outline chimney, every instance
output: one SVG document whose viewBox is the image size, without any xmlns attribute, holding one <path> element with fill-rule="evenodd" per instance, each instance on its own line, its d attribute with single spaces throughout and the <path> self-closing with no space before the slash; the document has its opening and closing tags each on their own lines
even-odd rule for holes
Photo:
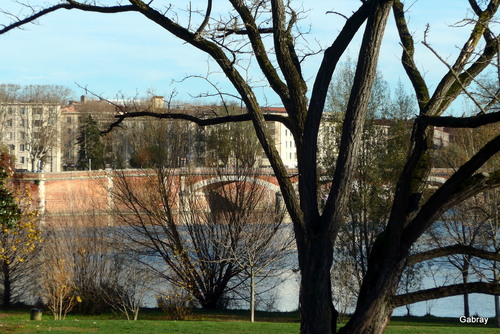
<svg viewBox="0 0 500 334">
<path fill-rule="evenodd" d="M 81 103 L 85 103 L 86 101 L 86 96 L 84 95 L 82 95 L 80 101 Z"/>
<path fill-rule="evenodd" d="M 153 110 L 156 109 L 164 108 L 164 97 L 162 96 L 154 96 L 151 98 L 152 106 Z"/>
</svg>

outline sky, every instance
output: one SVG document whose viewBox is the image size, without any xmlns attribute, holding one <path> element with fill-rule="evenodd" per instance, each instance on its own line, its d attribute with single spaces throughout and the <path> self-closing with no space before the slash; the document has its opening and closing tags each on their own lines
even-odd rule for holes
<svg viewBox="0 0 500 334">
<path fill-rule="evenodd" d="M 32 24 L 0 36 L 0 83 L 27 84 L 50 84 L 67 86 L 73 90 L 76 98 L 85 93 L 84 87 L 105 98 L 112 99 L 122 95 L 127 97 L 144 96 L 151 94 L 169 96 L 173 90 L 177 91 L 176 100 L 187 101 L 193 100 L 192 96 L 214 91 L 204 80 L 192 78 L 182 81 L 186 77 L 194 75 L 205 76 L 209 73 L 212 80 L 221 90 L 231 92 L 231 88 L 225 77 L 219 74 L 216 66 L 206 55 L 172 36 L 166 31 L 137 13 L 115 14 L 100 14 L 62 10 L 44 17 Z M 449 27 L 467 15 L 466 0 L 412 0 L 413 5 L 409 8 L 410 28 L 417 42 L 417 63 L 433 88 L 447 68 L 420 44 L 426 24 L 430 24 L 429 41 L 445 58 L 451 57 L 467 36 L 464 29 Z M 318 45 L 327 46 L 336 36 L 344 20 L 341 16 L 325 12 L 336 11 L 348 15 L 358 7 L 361 2 L 352 0 L 323 1 L 313 0 L 302 3 L 305 17 L 302 22 L 303 30 L 310 29 L 303 42 L 316 49 Z M 397 34 L 391 17 L 385 37 L 379 65 L 382 74 L 394 90 L 398 79 L 409 87 L 399 60 L 401 51 Z M 320 56 L 306 58 L 303 64 L 304 75 L 311 85 L 321 60 Z M 255 90 L 263 103 L 279 106 L 280 102 L 274 94 L 265 86 Z M 19 14 L 22 7 L 10 0 L 2 0 L 0 6 L 2 10 Z M 32 5 L 57 2 L 55 0 L 32 1 Z M 194 0 L 192 4 L 203 9 L 203 0 Z M 258 72 L 250 71 L 247 76 L 253 79 L 258 78 Z M 0 15 L 0 23 L 5 24 L 10 20 Z M 357 52 L 353 47 L 348 54 L 354 58 Z M 179 0 L 175 4 L 184 8 L 189 2 L 182 6 Z M 223 1 L 215 1 L 216 5 L 223 6 Z M 214 12 L 225 9 L 215 7 Z M 115 1 L 105 0 L 108 4 Z"/>
</svg>

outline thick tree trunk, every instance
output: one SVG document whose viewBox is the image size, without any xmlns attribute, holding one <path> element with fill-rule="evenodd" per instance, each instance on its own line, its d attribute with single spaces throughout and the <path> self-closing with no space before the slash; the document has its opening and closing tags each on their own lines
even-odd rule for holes
<svg viewBox="0 0 500 334">
<path fill-rule="evenodd" d="M 387 247 L 392 248 L 389 240 L 382 236 L 375 243 L 372 249 L 368 265 L 368 271 L 363 281 L 355 311 L 348 323 L 338 333 L 347 333 L 380 334 L 384 332 L 389 322 L 394 306 L 390 298 L 396 294 L 399 282 L 405 266 L 405 256 L 394 251 L 388 251 Z"/>
<path fill-rule="evenodd" d="M 328 237 L 324 235 L 315 240 L 308 242 L 300 254 L 299 263 L 301 274 L 301 284 L 299 298 L 299 303 L 301 318 L 301 334 L 330 334 L 336 332 L 336 325 L 338 314 L 333 305 L 331 293 L 326 293 L 331 291 L 331 281 L 330 270 L 332 265 L 333 255 L 333 250 Z"/>
<path fill-rule="evenodd" d="M 366 315 L 358 313 L 355 313 L 346 326 L 340 329 L 339 334 L 352 334 L 356 333 L 369 334 L 380 334 L 384 333 L 389 322 L 393 309 L 387 298 L 382 297 L 376 300 L 373 300 Z"/>
</svg>

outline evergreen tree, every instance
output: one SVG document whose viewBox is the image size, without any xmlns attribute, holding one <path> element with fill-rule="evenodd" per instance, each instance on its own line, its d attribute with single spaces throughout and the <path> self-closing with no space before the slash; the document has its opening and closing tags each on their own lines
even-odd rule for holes
<svg viewBox="0 0 500 334">
<path fill-rule="evenodd" d="M 80 146 L 79 151 L 79 156 L 77 164 L 77 168 L 80 170 L 95 169 L 101 169 L 105 167 L 105 147 L 101 140 L 100 131 L 97 123 L 89 114 L 85 121 L 80 128 L 80 134 L 77 141 Z"/>
</svg>

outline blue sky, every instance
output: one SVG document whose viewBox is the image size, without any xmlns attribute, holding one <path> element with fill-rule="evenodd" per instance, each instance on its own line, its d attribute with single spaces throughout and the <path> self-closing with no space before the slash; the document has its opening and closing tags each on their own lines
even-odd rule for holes
<svg viewBox="0 0 500 334">
<path fill-rule="evenodd" d="M 146 96 L 149 90 L 159 95 L 167 95 L 175 88 L 178 92 L 178 99 L 186 101 L 193 95 L 209 91 L 209 86 L 202 80 L 190 79 L 182 83 L 176 82 L 189 75 L 205 75 L 209 72 L 217 72 L 215 65 L 209 62 L 207 56 L 171 36 L 166 32 L 137 13 L 119 14 L 97 14 L 65 10 L 54 13 L 39 20 L 37 25 L 29 25 L 23 30 L 16 30 L 0 36 L 0 83 L 65 85 L 74 90 L 77 97 L 85 92 L 75 84 L 82 85 L 107 98 L 115 98 L 117 94 Z M 430 23 L 429 40 L 446 59 L 455 53 L 466 37 L 461 29 L 449 27 L 467 14 L 466 0 L 443 0 L 439 1 L 417 0 L 410 9 L 410 25 L 417 41 L 422 40 L 425 24 Z M 316 42 L 326 46 L 335 37 L 343 21 L 340 16 L 324 13 L 329 10 L 334 10 L 348 15 L 359 6 L 359 1 L 344 0 L 340 1 L 307 1 L 303 6 L 307 11 L 304 26 L 311 24 L 311 33 L 306 37 L 314 47 Z M 390 82 L 392 89 L 399 78 L 406 83 L 399 59 L 401 53 L 398 38 L 391 18 L 385 38 L 379 66 L 385 79 Z M 427 50 L 418 44 L 417 62 L 433 86 L 439 77 L 446 68 Z M 312 82 L 315 71 L 319 65 L 320 57 L 307 58 L 304 64 L 304 75 Z M 260 98 L 274 105 L 280 104 L 277 98 L 266 89 L 257 89 Z M 230 90 L 229 85 L 223 76 L 214 74 L 213 79 L 223 90 Z M 9 0 L 2 0 L 1 8 L 18 12 L 19 6 Z M 348 53 L 354 57 L 357 52 L 354 48 Z M 7 20 L 0 16 L 1 24 Z M 253 79 L 257 74 L 250 72 Z M 33 4 L 46 1 L 32 1 Z"/>
</svg>

